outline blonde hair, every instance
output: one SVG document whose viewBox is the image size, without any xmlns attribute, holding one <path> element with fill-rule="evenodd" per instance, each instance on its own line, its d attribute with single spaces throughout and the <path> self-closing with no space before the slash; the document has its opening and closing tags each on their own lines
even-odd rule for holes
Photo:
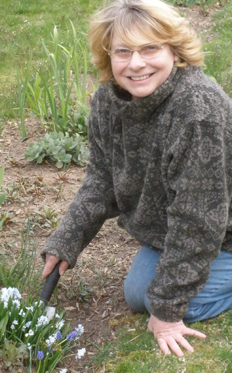
<svg viewBox="0 0 232 373">
<path fill-rule="evenodd" d="M 179 59 L 176 65 L 180 67 L 184 67 L 188 65 L 199 66 L 203 65 L 204 55 L 201 49 L 202 45 L 194 30 L 190 26 L 188 21 L 177 13 L 173 7 L 159 0 L 117 0 L 96 13 L 92 16 L 90 21 L 89 38 L 90 46 L 92 53 L 92 61 L 99 71 L 100 82 L 106 82 L 113 80 L 113 76 L 110 57 L 107 52 L 111 49 L 111 44 L 114 33 L 117 33 L 123 41 L 134 47 L 140 46 L 139 41 L 133 34 L 133 26 L 136 25 L 143 35 L 147 36 L 152 41 L 164 44 L 168 44 Z"/>
</svg>

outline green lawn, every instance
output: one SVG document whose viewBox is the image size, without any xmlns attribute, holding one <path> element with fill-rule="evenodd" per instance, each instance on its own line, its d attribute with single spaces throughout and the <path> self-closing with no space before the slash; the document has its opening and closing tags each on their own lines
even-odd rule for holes
<svg viewBox="0 0 232 373">
<path fill-rule="evenodd" d="M 29 61 L 32 61 L 32 67 L 31 75 L 34 75 L 36 70 L 42 68 L 45 63 L 45 54 L 42 42 L 42 38 L 49 49 L 51 42 L 51 36 L 54 26 L 57 26 L 60 34 L 63 39 L 69 39 L 68 30 L 70 30 L 70 20 L 72 21 L 77 31 L 86 33 L 88 28 L 88 21 L 89 15 L 101 2 L 98 0 L 93 0 L 89 1 L 85 0 L 59 0 L 55 1 L 43 0 L 38 1 L 32 0 L 2 0 L 0 10 L 0 43 L 1 47 L 0 52 L 0 118 L 11 118 L 18 114 L 17 89 L 17 73 L 22 79 L 26 72 Z"/>
</svg>

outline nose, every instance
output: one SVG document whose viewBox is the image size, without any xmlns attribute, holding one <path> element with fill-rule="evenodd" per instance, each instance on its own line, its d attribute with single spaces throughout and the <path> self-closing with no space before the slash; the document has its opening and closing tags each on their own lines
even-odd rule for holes
<svg viewBox="0 0 232 373">
<path fill-rule="evenodd" d="M 131 57 L 130 64 L 129 62 L 129 67 L 133 69 L 139 69 L 146 66 L 146 61 L 142 58 L 138 52 L 139 51 L 134 51 Z"/>
</svg>

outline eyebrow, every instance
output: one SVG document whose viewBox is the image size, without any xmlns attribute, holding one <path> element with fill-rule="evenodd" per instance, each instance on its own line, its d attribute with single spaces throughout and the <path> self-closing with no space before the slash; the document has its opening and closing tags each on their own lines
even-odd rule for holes
<svg viewBox="0 0 232 373">
<path fill-rule="evenodd" d="M 129 46 L 124 43 L 120 44 L 118 43 L 116 44 L 112 44 L 111 47 L 118 48 L 116 47 L 121 47 L 130 48 L 130 46 Z"/>
</svg>

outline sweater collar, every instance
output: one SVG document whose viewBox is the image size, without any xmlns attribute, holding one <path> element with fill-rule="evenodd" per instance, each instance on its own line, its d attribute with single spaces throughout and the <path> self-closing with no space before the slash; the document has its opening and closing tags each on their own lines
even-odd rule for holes
<svg viewBox="0 0 232 373">
<path fill-rule="evenodd" d="M 123 115 L 124 117 L 132 120 L 137 122 L 143 120 L 150 120 L 151 115 L 158 106 L 173 92 L 178 81 L 182 73 L 181 69 L 174 66 L 171 73 L 165 82 L 160 86 L 150 95 L 146 97 L 133 101 L 129 101 L 131 96 L 119 90 L 117 86 L 112 83 L 109 83 L 109 94 L 112 101 L 116 110 L 120 110 L 124 106 Z"/>
</svg>

